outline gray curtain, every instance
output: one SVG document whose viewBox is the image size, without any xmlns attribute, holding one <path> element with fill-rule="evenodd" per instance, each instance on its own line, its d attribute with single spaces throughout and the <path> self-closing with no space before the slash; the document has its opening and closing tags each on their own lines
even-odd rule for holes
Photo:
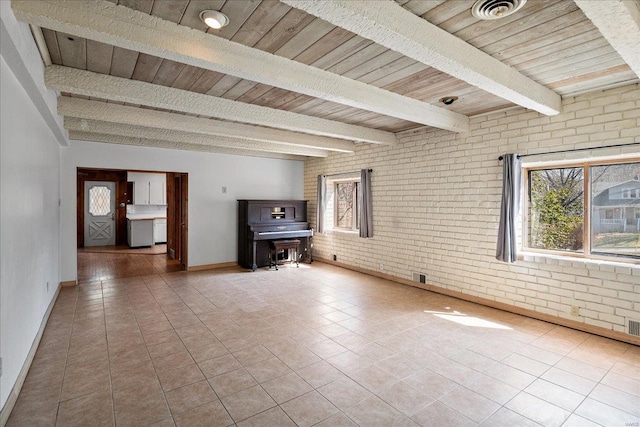
<svg viewBox="0 0 640 427">
<path fill-rule="evenodd" d="M 360 219 L 359 236 L 364 238 L 373 237 L 372 203 L 371 190 L 371 169 L 361 169 L 360 196 L 359 194 L 360 202 Z"/>
<path fill-rule="evenodd" d="M 317 190 L 317 207 L 316 224 L 316 228 L 315 232 L 320 233 L 324 233 L 324 217 L 326 206 L 326 175 L 318 175 Z"/>
<path fill-rule="evenodd" d="M 517 252 L 516 219 L 519 207 L 521 172 L 519 156 L 516 154 L 507 154 L 503 156 L 503 175 L 502 196 L 497 244 L 496 257 L 500 261 L 512 263 L 516 261 Z"/>
</svg>

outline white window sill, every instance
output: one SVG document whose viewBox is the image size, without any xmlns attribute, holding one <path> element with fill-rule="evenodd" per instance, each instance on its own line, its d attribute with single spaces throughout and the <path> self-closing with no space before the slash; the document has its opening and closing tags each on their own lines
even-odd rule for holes
<svg viewBox="0 0 640 427">
<path fill-rule="evenodd" d="M 640 268 L 640 265 L 634 260 L 630 260 L 629 262 L 608 260 L 575 256 L 566 256 L 562 255 L 527 251 L 518 251 L 518 261 L 535 261 L 536 257 L 568 262 L 575 262 L 584 264 L 601 265 L 607 265 L 615 267 Z"/>
<path fill-rule="evenodd" d="M 359 230 L 355 230 L 337 229 L 327 229 L 329 230 L 325 230 L 324 234 L 330 234 L 334 233 L 339 234 L 354 235 L 359 236 Z"/>
</svg>

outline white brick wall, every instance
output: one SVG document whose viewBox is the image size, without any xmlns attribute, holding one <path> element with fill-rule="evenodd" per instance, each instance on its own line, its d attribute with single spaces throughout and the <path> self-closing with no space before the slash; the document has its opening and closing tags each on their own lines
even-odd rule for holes
<svg viewBox="0 0 640 427">
<path fill-rule="evenodd" d="M 414 271 L 426 274 L 428 284 L 621 332 L 625 331 L 625 318 L 640 319 L 640 266 L 530 255 L 515 264 L 506 264 L 494 260 L 499 216 L 501 185 L 501 163 L 496 159 L 501 154 L 515 152 L 522 154 L 640 142 L 640 84 L 564 99 L 562 114 L 550 117 L 522 109 L 516 109 L 472 118 L 470 132 L 462 134 L 426 129 L 399 134 L 399 143 L 393 147 L 359 144 L 355 154 L 334 154 L 325 159 L 311 159 L 305 163 L 305 196 L 309 201 L 309 217 L 315 221 L 317 175 L 346 172 L 372 167 L 374 238 L 366 239 L 343 233 L 331 232 L 314 236 L 314 252 L 319 257 L 329 259 L 336 253 L 338 262 L 376 271 L 384 264 L 384 273 L 410 280 Z M 640 153 L 636 146 L 568 154 L 529 157 L 535 161 L 561 160 L 579 157 Z M 570 316 L 571 305 L 580 307 L 580 316 Z"/>
</svg>

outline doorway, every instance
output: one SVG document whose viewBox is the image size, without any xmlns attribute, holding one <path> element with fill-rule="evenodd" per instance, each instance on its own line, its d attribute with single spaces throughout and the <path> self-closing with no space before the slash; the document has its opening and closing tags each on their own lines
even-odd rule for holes
<svg viewBox="0 0 640 427">
<path fill-rule="evenodd" d="M 166 244 L 154 242 L 151 247 L 132 248 L 127 245 L 127 206 L 134 203 L 132 182 L 127 182 L 128 170 L 77 168 L 77 213 L 78 283 L 81 283 L 178 271 L 187 269 L 188 191 L 188 174 L 162 171 L 129 171 L 161 173 L 166 174 L 166 221 L 167 233 Z"/>
</svg>

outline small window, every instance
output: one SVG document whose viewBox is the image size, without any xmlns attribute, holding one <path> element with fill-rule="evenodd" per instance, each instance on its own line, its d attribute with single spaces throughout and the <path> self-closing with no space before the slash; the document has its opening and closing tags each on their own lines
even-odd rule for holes
<svg viewBox="0 0 640 427">
<path fill-rule="evenodd" d="M 614 257 L 640 260 L 640 181 L 638 177 L 640 173 L 640 160 L 634 159 L 633 161 L 603 162 L 586 162 L 576 165 L 557 167 L 550 166 L 546 167 L 525 169 L 527 180 L 527 196 L 524 220 L 524 246 L 529 249 L 543 251 L 567 253 L 585 257 Z"/>
<path fill-rule="evenodd" d="M 359 229 L 358 218 L 359 220 L 358 209 L 358 198 L 359 182 L 353 181 L 348 182 L 335 182 L 335 219 L 334 223 L 336 228 L 342 229 L 355 230 Z"/>
<path fill-rule="evenodd" d="M 105 186 L 94 186 L 89 189 L 89 213 L 94 216 L 105 216 L 111 213 L 110 199 L 111 197 L 111 192 L 109 188 Z"/>
</svg>

